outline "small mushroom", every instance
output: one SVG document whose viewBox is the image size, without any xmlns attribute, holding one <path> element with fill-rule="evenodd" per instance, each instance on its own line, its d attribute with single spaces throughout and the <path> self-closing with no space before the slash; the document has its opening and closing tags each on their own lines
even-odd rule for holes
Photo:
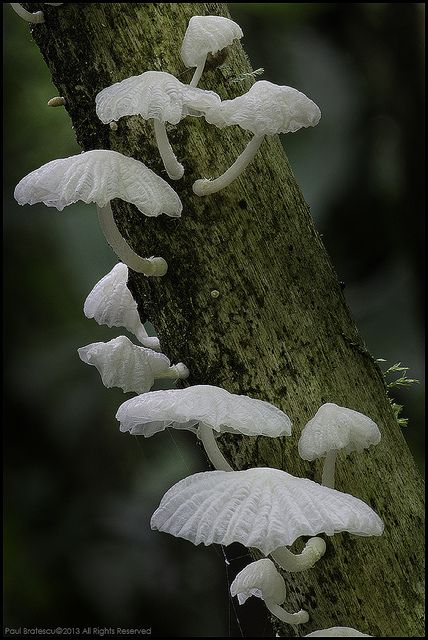
<svg viewBox="0 0 428 640">
<path fill-rule="evenodd" d="M 205 115 L 207 122 L 221 128 L 232 125 L 238 125 L 242 128 L 255 134 L 245 149 L 231 166 L 219 177 L 213 180 L 203 179 L 197 180 L 193 185 L 193 190 L 196 195 L 201 196 L 217 192 L 232 183 L 245 169 L 253 159 L 265 136 L 281 133 L 293 133 L 303 127 L 317 126 L 321 116 L 320 110 L 316 104 L 305 95 L 296 89 L 286 86 L 279 86 L 266 81 L 257 81 L 247 93 L 232 100 L 227 100 L 207 111 Z"/>
<path fill-rule="evenodd" d="M 208 54 L 214 54 L 226 47 L 230 46 L 235 39 L 239 39 L 243 37 L 243 33 L 239 25 L 230 19 L 220 16 L 193 16 L 190 20 L 186 31 L 184 37 L 181 49 L 181 57 L 186 67 L 197 67 L 189 86 L 196 87 L 203 72 Z"/>
<path fill-rule="evenodd" d="M 159 339 L 155 337 L 149 337 L 140 319 L 136 302 L 127 286 L 128 276 L 128 267 L 123 263 L 117 263 L 112 270 L 97 283 L 87 297 L 84 304 L 84 313 L 87 318 L 94 319 L 98 324 L 110 327 L 123 327 L 135 335 L 144 347 L 159 351 L 160 347 Z"/>
<path fill-rule="evenodd" d="M 117 256 L 133 270 L 148 276 L 163 276 L 167 270 L 167 262 L 161 257 L 142 258 L 133 251 L 125 241 L 116 225 L 110 203 L 112 199 L 119 198 L 133 204 L 145 215 L 151 217 L 164 213 L 172 217 L 179 217 L 183 208 L 177 193 L 161 178 L 139 161 L 110 150 L 94 150 L 66 158 L 51 161 L 24 177 L 15 188 L 14 197 L 20 205 L 42 202 L 61 211 L 67 206 L 79 200 L 96 203 L 100 225 L 107 241 Z"/>
<path fill-rule="evenodd" d="M 327 487 L 334 488 L 335 465 L 337 452 L 341 450 L 347 455 L 353 452 L 361 453 L 365 449 L 380 442 L 381 434 L 376 424 L 368 417 L 354 410 L 339 406 L 333 403 L 325 403 L 318 410 L 315 415 L 306 425 L 303 429 L 299 440 L 298 447 L 299 454 L 302 459 L 311 461 L 325 456 L 322 478 L 322 484 Z"/>
<path fill-rule="evenodd" d="M 370 635 L 362 633 L 355 629 L 347 627 L 334 627 L 315 631 L 304 636 L 305 637 L 374 637 Z"/>
<path fill-rule="evenodd" d="M 96 367 L 100 374 L 104 385 L 108 388 L 119 387 L 125 392 L 133 392 L 142 394 L 150 390 L 156 379 L 170 379 L 175 380 L 187 378 L 189 374 L 187 367 L 182 363 L 171 366 L 170 360 L 165 355 L 146 348 L 137 346 L 124 336 L 120 336 L 106 343 L 102 342 L 93 343 L 78 349 L 79 358 L 85 363 Z"/>
<path fill-rule="evenodd" d="M 174 180 L 178 180 L 183 176 L 184 168 L 178 161 L 169 142 L 166 130 L 165 123 L 178 124 L 182 118 L 188 115 L 202 116 L 208 108 L 220 103 L 220 97 L 213 92 L 189 87 L 181 82 L 171 74 L 157 71 L 148 71 L 140 75 L 129 77 L 102 90 L 96 97 L 96 114 L 105 125 L 124 116 L 139 115 L 145 119 L 153 119 L 155 136 L 159 151 L 165 168 L 169 177 Z"/>
<path fill-rule="evenodd" d="M 285 547 L 291 546 L 300 536 L 315 536 L 321 533 L 329 535 L 345 531 L 361 536 L 382 535 L 384 527 L 382 520 L 367 504 L 355 497 L 320 485 L 305 478 L 298 478 L 278 469 L 266 468 L 254 468 L 242 471 L 213 471 L 194 474 L 178 482 L 164 495 L 158 508 L 151 517 L 151 528 L 188 540 L 197 545 L 201 543 L 208 545 L 215 543 L 226 546 L 234 542 L 259 549 L 265 556 L 270 554 L 286 571 L 302 571 L 310 568 L 325 552 L 325 542 L 319 538 L 313 538 L 318 546 L 317 553 L 294 555 Z"/>
<path fill-rule="evenodd" d="M 44 15 L 42 11 L 38 11 L 34 13 L 28 11 L 19 3 L 10 3 L 13 10 L 22 18 L 26 21 L 32 23 L 39 23 L 39 24 L 44 22 Z M 52 6 L 59 6 L 64 3 L 43 3 Z"/>
<path fill-rule="evenodd" d="M 244 604 L 247 599 L 251 596 L 259 597 L 265 602 L 266 606 L 270 612 L 282 621 L 288 624 L 295 625 L 304 624 L 309 620 L 309 616 L 307 612 L 303 610 L 293 614 L 286 611 L 281 605 L 285 602 L 286 594 L 286 588 L 284 580 L 270 559 L 261 559 L 246 566 L 235 578 L 230 587 L 230 592 L 232 596 L 237 596 L 240 605 Z"/>
<path fill-rule="evenodd" d="M 199 437 L 213 466 L 224 471 L 232 471 L 232 468 L 221 453 L 215 440 L 214 431 L 218 434 L 226 432 L 251 436 L 262 435 L 272 437 L 291 435 L 291 420 L 281 410 L 267 402 L 241 395 L 232 394 L 224 389 L 209 385 L 196 385 L 183 389 L 154 391 L 124 402 L 119 408 L 116 417 L 120 424 L 120 430 L 147 437 L 168 427 L 191 430 Z"/>
</svg>

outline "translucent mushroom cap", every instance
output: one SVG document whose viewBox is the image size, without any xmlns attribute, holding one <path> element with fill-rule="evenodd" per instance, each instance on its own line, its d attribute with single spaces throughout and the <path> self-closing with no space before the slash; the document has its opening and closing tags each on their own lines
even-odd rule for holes
<svg viewBox="0 0 428 640">
<path fill-rule="evenodd" d="M 49 207 L 55 207 L 61 211 L 67 206 L 81 200 L 86 203 L 95 202 L 99 207 L 103 207 L 114 198 L 119 198 L 136 206 L 144 215 L 152 217 L 163 213 L 172 217 L 179 217 L 183 208 L 177 193 L 163 180 L 141 162 L 135 159 L 110 150 L 93 150 L 66 158 L 51 161 L 24 177 L 15 188 L 14 197 L 20 205 L 42 202 Z"/>
<path fill-rule="evenodd" d="M 372 445 L 378 444 L 382 436 L 377 426 L 370 418 L 359 412 L 331 403 L 326 403 L 321 406 L 315 415 L 306 425 L 302 431 L 298 445 L 299 455 L 306 460 L 313 460 L 324 456 L 331 450 L 342 450 L 347 454 L 355 451 L 360 452 Z"/>
<path fill-rule="evenodd" d="M 320 108 L 303 93 L 291 87 L 278 85 L 265 81 L 257 81 L 247 93 L 232 100 L 224 100 L 220 105 L 208 110 L 205 116 L 208 122 L 220 128 L 232 125 L 236 125 L 257 135 L 270 135 L 294 132 L 303 127 L 311 127 L 317 125 L 321 116 Z"/>
<path fill-rule="evenodd" d="M 117 263 L 112 270 L 97 283 L 87 297 L 84 304 L 84 313 L 87 318 L 95 319 L 98 324 L 110 327 L 123 327 L 135 335 L 145 347 L 157 350 L 161 347 L 157 337 L 149 337 L 140 319 L 136 302 L 127 286 L 128 276 L 128 266 L 123 263 Z"/>
<path fill-rule="evenodd" d="M 219 16 L 193 16 L 190 20 L 184 37 L 181 49 L 181 57 L 186 67 L 196 67 L 203 63 L 209 53 L 215 53 L 224 48 L 232 44 L 234 39 L 239 39 L 243 37 L 243 33 L 238 24 L 227 18 Z"/>
<path fill-rule="evenodd" d="M 280 605 L 285 601 L 286 593 L 286 589 L 284 580 L 270 559 L 261 559 L 246 566 L 235 578 L 230 587 L 230 592 L 232 596 L 237 596 L 238 600 L 241 605 L 251 596 L 255 596 L 267 601 Z"/>
<path fill-rule="evenodd" d="M 321 533 L 331 535 L 343 531 L 362 536 L 381 535 L 383 531 L 383 522 L 375 512 L 364 502 L 350 495 L 323 486 L 304 478 L 298 478 L 280 470 L 269 468 L 256 468 L 243 471 L 215 471 L 200 473 L 187 477 L 176 484 L 165 494 L 151 520 L 151 527 L 198 544 L 208 545 L 215 543 L 227 546 L 234 542 L 239 542 L 245 546 L 257 548 L 266 556 L 279 547 L 290 546 L 299 536 L 315 536 Z"/>
<path fill-rule="evenodd" d="M 153 118 L 165 123 L 178 124 L 182 118 L 188 115 L 202 115 L 208 109 L 220 103 L 220 98 L 215 92 L 203 90 L 183 84 L 174 76 L 166 72 L 154 71 L 147 71 L 140 75 L 127 78 L 104 89 L 96 95 L 96 113 L 100 120 L 105 124 L 116 121 L 125 116 L 139 115 L 145 119 Z"/>
<path fill-rule="evenodd" d="M 325 629 L 321 630 L 318 630 L 308 634 L 303 637 L 355 637 L 359 636 L 370 637 L 374 637 L 367 634 L 362 633 L 355 629 L 347 627 L 334 627 Z"/>
<path fill-rule="evenodd" d="M 154 391 L 126 401 L 119 408 L 116 417 L 120 422 L 120 430 L 148 437 L 168 427 L 193 430 L 196 434 L 198 424 L 203 424 L 218 432 L 240 433 L 246 435 L 262 435 L 274 437 L 291 435 L 291 422 L 287 415 L 279 409 L 267 402 L 240 395 L 232 394 L 221 388 L 208 385 L 196 385 L 183 389 Z"/>
<path fill-rule="evenodd" d="M 170 368 L 170 361 L 166 355 L 135 345 L 125 336 L 120 336 L 106 343 L 102 342 L 93 343 L 78 349 L 79 358 L 85 363 L 96 367 L 100 374 L 104 385 L 108 388 L 119 387 L 125 392 L 145 393 L 153 386 L 155 378 Z"/>
</svg>

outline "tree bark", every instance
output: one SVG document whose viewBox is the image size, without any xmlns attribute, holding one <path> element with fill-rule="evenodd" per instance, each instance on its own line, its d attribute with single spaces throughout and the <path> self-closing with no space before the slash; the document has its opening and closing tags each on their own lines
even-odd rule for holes
<svg viewBox="0 0 428 640">
<path fill-rule="evenodd" d="M 165 353 L 174 361 L 184 361 L 190 369 L 189 384 L 211 384 L 271 402 L 292 416 L 293 437 L 276 439 L 223 436 L 220 443 L 224 455 L 236 469 L 267 465 L 320 481 L 321 465 L 301 461 L 296 450 L 301 429 L 322 403 L 333 402 L 363 412 L 377 422 L 383 435 L 381 443 L 367 452 L 337 461 L 336 488 L 361 498 L 376 510 L 386 524 L 381 538 L 358 538 L 343 533 L 327 539 L 327 554 L 311 571 L 285 576 L 288 587 L 287 610 L 307 609 L 311 619 L 296 632 L 303 635 L 315 629 L 348 625 L 375 636 L 423 636 L 423 495 L 421 479 L 388 402 L 382 373 L 362 342 L 348 309 L 336 275 L 294 177 L 278 137 L 267 138 L 243 176 L 218 194 L 199 198 L 191 190 L 196 178 L 219 176 L 238 156 L 251 136 L 236 126 L 219 131 L 200 118 L 187 118 L 176 127 L 167 127 L 170 141 L 186 172 L 182 180 L 172 183 L 183 202 L 182 219 L 143 218 L 135 208 L 121 201 L 113 201 L 114 217 L 128 242 L 141 256 L 164 256 L 170 270 L 159 280 L 131 272 L 129 285 L 138 303 L 142 319 L 153 322 Z M 135 157 L 167 179 L 155 144 L 152 124 L 135 117 L 121 119 L 116 132 L 96 119 L 95 96 L 105 86 L 151 69 L 169 72 L 189 83 L 194 70 L 185 68 L 179 55 L 184 32 L 191 15 L 229 15 L 226 4 L 117 3 L 71 4 L 55 7 L 34 3 L 30 6 L 44 9 L 46 22 L 30 28 L 66 104 L 81 149 L 107 148 Z M 220 66 L 208 63 L 199 86 L 217 91 L 224 100 L 243 93 L 251 87 L 250 64 L 240 43 L 235 42 Z M 293 633 L 291 626 L 277 624 L 282 636 Z"/>
</svg>

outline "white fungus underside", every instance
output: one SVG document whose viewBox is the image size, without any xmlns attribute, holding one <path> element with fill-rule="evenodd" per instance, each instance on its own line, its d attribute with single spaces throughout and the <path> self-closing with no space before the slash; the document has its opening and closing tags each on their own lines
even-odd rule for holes
<svg viewBox="0 0 428 640">
<path fill-rule="evenodd" d="M 306 460 L 312 460 L 325 456 L 329 450 L 342 450 L 348 454 L 355 451 L 361 453 L 365 448 L 380 443 L 381 435 L 376 424 L 368 417 L 361 413 L 354 410 L 339 406 L 333 403 L 326 403 L 320 407 L 315 415 L 306 425 L 302 431 L 298 445 L 299 455 Z"/>
<path fill-rule="evenodd" d="M 353 628 L 343 627 L 334 627 L 325 629 L 322 630 L 318 630 L 308 634 L 303 637 L 367 637 L 374 637 L 367 634 L 362 633 Z"/>
<path fill-rule="evenodd" d="M 257 81 L 247 93 L 232 100 L 225 100 L 218 106 L 207 111 L 206 118 L 207 122 L 221 128 L 232 125 L 236 125 L 257 135 L 269 135 L 294 132 L 303 127 L 315 126 L 320 121 L 321 113 L 317 105 L 304 94 L 293 88 L 286 86 L 279 86 L 266 81 Z"/>
<path fill-rule="evenodd" d="M 102 342 L 94 343 L 78 349 L 79 356 L 83 362 L 96 367 L 100 374 L 104 385 L 108 388 L 119 387 L 125 392 L 145 393 L 153 386 L 155 377 L 170 368 L 170 361 L 165 355 L 143 347 L 136 346 L 124 336 L 120 336 L 106 343 Z"/>
<path fill-rule="evenodd" d="M 284 580 L 271 560 L 266 558 L 259 560 L 248 565 L 240 572 L 236 576 L 230 587 L 230 592 L 232 596 L 237 596 L 240 604 L 244 604 L 247 599 L 252 596 L 258 597 L 264 600 L 280 605 L 285 601 L 286 595 L 286 589 Z"/>
<path fill-rule="evenodd" d="M 241 395 L 232 394 L 221 388 L 208 385 L 197 385 L 182 389 L 155 391 L 129 400 L 121 405 L 115 417 L 121 422 L 120 431 L 130 431 L 131 434 L 149 436 L 168 427 L 195 430 L 195 424 L 203 424 L 219 432 L 235 432 L 247 435 L 264 435 L 273 437 L 291 435 L 291 423 L 287 415 L 276 407 L 266 402 Z"/>
<path fill-rule="evenodd" d="M 190 20 L 184 37 L 181 49 L 181 57 L 186 67 L 196 67 L 204 61 L 208 53 L 214 53 L 232 44 L 233 40 L 243 38 L 243 33 L 238 24 L 227 18 L 219 16 L 193 16 Z"/>
<path fill-rule="evenodd" d="M 220 98 L 216 93 L 188 86 L 182 83 L 172 75 L 165 72 L 149 71 L 137 76 L 133 76 L 104 89 L 96 97 L 96 113 L 100 120 L 105 124 L 116 121 L 125 116 L 139 115 L 145 119 L 155 119 L 177 125 L 185 115 L 202 115 L 207 109 L 220 103 Z"/>
<path fill-rule="evenodd" d="M 267 468 L 257 468 L 243 471 L 230 472 L 218 471 L 199 473 L 186 478 L 174 485 L 163 497 L 151 520 L 151 528 L 191 541 L 194 545 L 202 544 L 209 545 L 215 543 L 226 546 L 234 542 L 238 542 L 249 548 L 258 548 L 265 556 L 281 546 L 290 546 L 299 536 L 314 536 L 324 532 L 329 535 L 344 531 L 364 536 L 379 535 L 383 532 L 383 523 L 374 511 L 362 501 L 354 497 L 320 485 L 307 479 L 296 478 L 283 471 Z"/>
<path fill-rule="evenodd" d="M 123 263 L 117 263 L 112 270 L 97 283 L 87 297 L 84 304 L 84 313 L 87 318 L 94 319 L 98 324 L 110 327 L 123 327 L 135 335 L 143 345 L 148 336 L 138 314 L 137 304 L 127 286 L 128 276 L 128 266 Z M 153 338 L 149 339 L 153 342 Z"/>
<path fill-rule="evenodd" d="M 80 200 L 86 203 L 94 202 L 101 207 L 106 206 L 109 201 L 116 198 L 132 203 L 146 216 L 157 216 L 163 213 L 173 217 L 179 217 L 183 208 L 179 197 L 169 185 L 141 162 L 114 151 L 106 150 L 93 150 L 63 159 L 53 160 L 25 176 L 16 186 L 14 196 L 20 205 L 42 202 L 48 206 L 55 207 L 61 211 L 65 207 Z"/>
</svg>

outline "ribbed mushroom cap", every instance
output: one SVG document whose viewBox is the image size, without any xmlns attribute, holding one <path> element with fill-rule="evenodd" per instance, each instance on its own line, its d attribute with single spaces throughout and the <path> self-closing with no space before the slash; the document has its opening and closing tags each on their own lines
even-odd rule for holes
<svg viewBox="0 0 428 640">
<path fill-rule="evenodd" d="M 299 455 L 306 460 L 313 460 L 324 456 L 331 450 L 342 450 L 347 454 L 355 451 L 360 452 L 372 445 L 378 444 L 382 436 L 376 424 L 368 417 L 363 414 L 348 408 L 339 406 L 333 403 L 326 403 L 321 406 L 315 415 L 306 425 L 302 431 L 298 445 Z"/>
<path fill-rule="evenodd" d="M 220 98 L 215 92 L 203 90 L 183 84 L 174 76 L 166 72 L 148 71 L 140 75 L 127 78 L 104 89 L 96 97 L 96 113 L 100 120 L 106 124 L 112 121 L 116 121 L 125 116 L 139 115 L 145 119 L 154 118 L 165 123 L 178 124 L 182 118 L 188 115 L 201 115 L 208 109 L 220 103 Z"/>
<path fill-rule="evenodd" d="M 219 16 L 193 16 L 190 20 L 184 37 L 181 49 L 181 57 L 186 67 L 195 67 L 204 62 L 208 53 L 215 53 L 224 48 L 232 44 L 234 39 L 239 39 L 243 37 L 243 33 L 238 24 L 227 18 Z"/>
<path fill-rule="evenodd" d="M 353 628 L 345 627 L 334 627 L 325 629 L 321 630 L 318 630 L 308 634 L 303 637 L 355 637 L 359 636 L 370 637 L 374 637 L 367 634 L 362 633 Z"/>
<path fill-rule="evenodd" d="M 84 313 L 87 318 L 93 318 L 98 324 L 110 327 L 123 327 L 135 335 L 145 347 L 158 350 L 160 346 L 158 338 L 148 336 L 139 316 L 136 302 L 127 286 L 128 276 L 128 266 L 123 263 L 117 263 L 112 270 L 97 283 L 87 297 L 84 304 Z"/>
<path fill-rule="evenodd" d="M 221 388 L 208 385 L 197 385 L 182 389 L 154 391 L 124 402 L 119 408 L 116 417 L 121 423 L 120 430 L 148 437 L 168 427 L 192 430 L 196 433 L 196 425 L 203 424 L 218 432 L 240 433 L 246 435 L 262 435 L 274 437 L 291 435 L 291 422 L 287 415 L 279 409 L 267 402 L 240 395 L 232 394 Z"/>
<path fill-rule="evenodd" d="M 251 596 L 255 596 L 267 601 L 280 605 L 285 601 L 286 593 L 286 589 L 284 580 L 270 559 L 261 559 L 246 566 L 235 578 L 230 587 L 230 592 L 233 597 L 237 595 L 238 600 L 241 605 Z"/>
<path fill-rule="evenodd" d="M 79 358 L 85 363 L 96 367 L 100 374 L 104 385 L 108 388 L 115 387 L 122 388 L 124 392 L 144 393 L 153 386 L 155 377 L 170 368 L 170 361 L 166 355 L 135 345 L 125 336 L 120 336 L 106 343 L 102 342 L 93 343 L 78 349 Z"/>
<path fill-rule="evenodd" d="M 106 150 L 93 150 L 66 158 L 51 161 L 27 175 L 16 186 L 14 196 L 20 205 L 42 202 L 47 206 L 54 207 L 61 211 L 67 206 L 80 200 L 86 203 L 94 202 L 102 208 L 115 197 L 134 204 L 145 216 L 157 216 L 163 213 L 172 217 L 179 217 L 183 207 L 178 196 L 168 183 L 158 176 L 141 162 L 114 151 Z"/>
<path fill-rule="evenodd" d="M 239 542 L 245 546 L 257 548 L 266 556 L 279 547 L 290 546 L 299 536 L 315 536 L 321 533 L 331 535 L 343 531 L 363 536 L 381 535 L 384 527 L 381 519 L 367 504 L 352 496 L 320 485 L 307 479 L 297 478 L 283 471 L 270 468 L 255 468 L 242 471 L 214 471 L 195 474 L 180 481 L 167 491 L 151 520 L 151 527 L 191 541 L 196 545 L 202 543 L 206 545 L 215 543 L 223 545 Z"/>
<path fill-rule="evenodd" d="M 221 128 L 232 125 L 236 125 L 257 135 L 273 135 L 279 133 L 295 132 L 302 127 L 311 127 L 317 125 L 321 116 L 320 108 L 304 94 L 293 88 L 286 86 L 281 86 L 265 81 L 257 81 L 247 93 L 232 100 L 224 100 L 220 105 L 208 110 L 205 116 L 207 122 Z"/>
</svg>

